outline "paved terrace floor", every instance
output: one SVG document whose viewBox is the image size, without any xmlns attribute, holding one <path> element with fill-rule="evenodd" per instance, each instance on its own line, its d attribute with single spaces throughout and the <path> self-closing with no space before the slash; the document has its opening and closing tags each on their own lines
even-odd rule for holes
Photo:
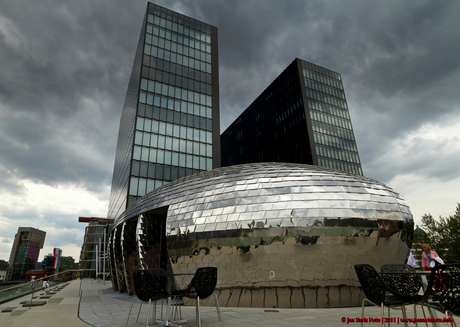
<svg viewBox="0 0 460 327">
<path fill-rule="evenodd" d="M 93 326 L 97 327 L 114 326 L 125 326 L 126 321 L 133 297 L 126 294 L 121 294 L 112 290 L 110 282 L 100 283 L 89 279 L 71 281 L 65 288 L 58 290 L 47 299 L 35 299 L 34 301 L 47 301 L 45 305 L 29 308 L 19 303 L 30 300 L 30 295 L 0 305 L 0 311 L 11 311 L 0 313 L 0 327 L 22 327 L 26 326 L 49 327 L 59 326 L 68 327 Z M 361 307 L 345 308 L 317 309 L 274 309 L 252 308 L 228 308 L 221 308 L 223 321 L 225 326 L 264 326 L 268 327 L 295 326 L 347 326 L 347 318 L 354 319 L 354 323 L 349 321 L 348 325 L 361 326 L 355 319 L 361 316 Z M 202 327 L 221 326 L 215 307 L 202 307 Z M 140 304 L 135 302 L 128 326 L 145 326 L 148 306 L 144 305 L 139 318 L 139 322 L 134 321 Z M 181 326 L 195 327 L 195 307 L 182 307 L 182 316 L 189 322 Z M 365 317 L 380 318 L 380 309 L 374 306 L 365 307 Z M 395 318 L 393 325 L 398 325 L 398 318 L 403 318 L 401 310 L 391 309 L 391 318 Z M 408 306 L 407 310 L 409 319 L 413 317 L 413 306 Z M 364 326 L 377 326 L 382 324 L 377 322 L 366 322 Z M 417 317 L 423 317 L 421 309 L 417 309 Z M 447 326 L 447 323 L 440 323 L 439 326 Z M 460 322 L 460 318 L 455 318 L 456 323 Z M 265 310 L 274 310 L 277 312 L 269 312 Z M 416 325 L 409 322 L 409 326 Z M 444 316 L 438 313 L 439 318 Z M 399 325 L 404 325 L 400 320 Z M 44 292 L 36 292 L 37 295 Z"/>
</svg>

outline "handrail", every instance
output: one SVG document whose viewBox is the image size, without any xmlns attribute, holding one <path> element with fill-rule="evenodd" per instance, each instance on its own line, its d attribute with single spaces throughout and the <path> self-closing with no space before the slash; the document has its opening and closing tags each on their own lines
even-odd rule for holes
<svg viewBox="0 0 460 327">
<path fill-rule="evenodd" d="M 26 282 L 19 285 L 16 285 L 12 287 L 0 290 L 0 293 L 6 291 L 11 290 L 15 288 L 23 287 L 26 284 L 30 282 L 37 282 L 41 281 L 45 278 L 51 278 L 55 276 L 69 272 L 73 272 L 78 271 L 76 272 L 84 271 L 84 269 L 70 269 L 72 270 L 68 270 L 53 274 L 54 275 L 48 275 L 46 276 L 32 281 L 32 280 Z"/>
</svg>

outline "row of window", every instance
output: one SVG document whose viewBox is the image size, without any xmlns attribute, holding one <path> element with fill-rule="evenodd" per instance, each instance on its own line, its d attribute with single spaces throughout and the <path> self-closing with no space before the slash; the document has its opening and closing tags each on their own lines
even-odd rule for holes
<svg viewBox="0 0 460 327">
<path fill-rule="evenodd" d="M 320 74 L 324 76 L 327 76 L 333 79 L 341 81 L 341 76 L 340 74 L 320 66 L 311 63 L 306 61 L 301 60 L 302 66 L 303 68 L 308 70 L 308 71 Z"/>
<path fill-rule="evenodd" d="M 138 145 L 150 147 L 187 153 L 190 154 L 200 155 L 210 157 L 212 157 L 212 146 L 208 144 L 193 141 L 182 139 L 173 138 L 168 136 L 157 135 L 144 132 L 136 131 L 135 136 L 135 144 Z M 155 152 L 152 150 L 150 153 L 148 161 L 155 162 L 154 157 L 155 159 Z"/>
<path fill-rule="evenodd" d="M 162 135 L 170 136 L 187 140 L 210 144 L 212 144 L 212 132 L 201 129 L 185 126 L 181 126 L 176 124 L 160 121 L 149 119 L 147 118 L 137 117 L 136 132 L 141 131 L 151 132 Z"/>
<path fill-rule="evenodd" d="M 86 229 L 86 234 L 103 234 L 104 228 L 104 226 L 88 226 Z"/>
<path fill-rule="evenodd" d="M 157 27 L 147 24 L 146 31 L 147 32 L 146 36 L 153 35 L 175 43 L 199 50 L 207 53 L 211 53 L 211 45 L 200 41 L 195 39 L 196 38 L 189 37 L 173 32 L 166 31 Z"/>
<path fill-rule="evenodd" d="M 154 80 L 162 81 L 167 79 L 170 84 L 180 83 L 177 81 L 172 80 L 174 79 L 181 78 L 180 84 L 186 86 L 188 83 L 181 79 L 184 78 L 192 80 L 196 80 L 203 83 L 212 84 L 212 75 L 209 73 L 180 65 L 155 57 L 152 57 L 144 54 L 143 58 L 142 77 L 147 78 Z M 163 72 L 172 73 L 167 75 Z"/>
<path fill-rule="evenodd" d="M 359 164 L 359 158 L 357 154 L 346 151 L 342 149 L 339 149 L 327 147 L 320 145 L 316 145 L 316 151 L 318 156 L 326 157 L 326 158 L 344 161 L 346 162 Z"/>
<path fill-rule="evenodd" d="M 194 114 L 205 117 L 212 112 L 211 107 L 208 103 L 212 103 L 212 96 L 207 95 L 158 82 L 153 81 L 142 78 L 140 88 L 144 91 L 157 93 L 155 95 L 142 92 L 140 92 L 145 94 L 145 98 L 142 98 L 142 103 L 145 103 L 159 107 Z M 202 112 L 196 110 L 200 108 L 200 105 L 209 107 L 206 109 L 203 108 Z M 168 100 L 167 96 L 171 97 Z M 182 99 L 182 101 L 176 99 Z"/>
<path fill-rule="evenodd" d="M 324 123 L 343 128 L 352 131 L 352 128 L 350 120 L 346 119 L 339 118 L 319 111 L 314 110 L 310 110 L 310 118 L 315 121 Z"/>
<path fill-rule="evenodd" d="M 136 160 L 149 162 L 170 165 L 180 167 L 197 169 L 204 170 L 208 170 L 212 169 L 212 158 L 189 154 L 176 152 L 165 150 L 153 148 L 149 148 L 144 146 L 134 146 L 133 153 L 133 159 Z M 200 146 L 199 150 L 203 149 Z M 205 153 L 208 153 L 207 149 Z"/>
<path fill-rule="evenodd" d="M 205 118 L 212 119 L 212 108 L 208 106 L 201 105 L 196 103 L 189 102 L 184 100 L 180 100 L 158 95 L 153 95 L 153 100 L 147 96 L 146 98 L 146 102 L 153 102 L 151 104 L 147 103 L 147 105 L 155 106 L 155 107 L 183 113 L 183 114 L 192 115 Z M 146 103 L 142 103 L 138 105 L 146 107 Z M 161 120 L 166 120 L 165 118 Z"/>
<path fill-rule="evenodd" d="M 360 166 L 346 163 L 342 162 L 339 162 L 325 158 L 318 158 L 318 162 L 319 166 L 335 169 L 349 172 L 357 175 L 361 175 L 362 177 L 362 171 Z"/>
<path fill-rule="evenodd" d="M 206 62 L 210 64 L 212 59 L 210 51 L 206 51 L 202 44 L 195 43 L 191 47 L 189 42 L 188 45 L 182 44 L 172 40 L 165 39 L 164 36 L 160 32 L 160 36 L 150 35 L 152 34 L 146 34 L 145 40 L 145 44 L 151 47 L 151 49 L 154 47 L 175 53 L 175 54 Z"/>
<path fill-rule="evenodd" d="M 202 31 L 198 31 L 197 29 L 191 28 L 170 20 L 163 18 L 158 15 L 156 16 L 149 14 L 147 20 L 148 24 L 153 24 L 161 27 L 167 30 L 172 31 L 176 33 L 182 34 L 193 39 L 203 41 L 201 42 L 211 43 L 210 32 L 210 26 L 206 24 L 202 23 L 198 21 L 195 21 L 195 24 L 199 24 L 201 26 L 198 26 Z M 208 33 L 204 33 L 202 28 L 206 28 Z"/>
<path fill-rule="evenodd" d="M 347 110 L 330 105 L 326 105 L 325 103 L 316 101 L 312 99 L 308 99 L 308 105 L 310 109 L 314 109 L 318 111 L 324 112 L 328 114 L 342 118 L 350 121 L 351 120 L 349 114 L 348 110 Z"/>
<path fill-rule="evenodd" d="M 195 103 L 205 106 L 212 107 L 212 98 L 211 96 L 173 86 L 158 82 L 154 82 L 152 84 L 154 92 L 160 95 Z M 139 96 L 139 102 L 150 105 L 154 105 L 154 96 L 153 94 L 140 91 Z M 161 98 L 158 98 L 158 101 L 161 101 Z M 156 106 L 161 106 L 161 102 L 160 104 Z"/>
<path fill-rule="evenodd" d="M 143 178 L 131 177 L 130 184 L 129 195 L 132 196 L 143 196 L 157 188 L 161 187 L 165 182 L 166 181 L 159 180 L 147 179 Z"/>
<path fill-rule="evenodd" d="M 82 252 L 95 252 L 96 250 L 96 245 L 98 245 L 98 243 L 91 243 L 93 244 L 89 243 L 91 244 L 84 244 L 82 248 Z"/>
<path fill-rule="evenodd" d="M 161 186 L 173 180 L 180 178 L 202 171 L 203 170 L 198 170 L 181 167 L 174 167 L 174 166 L 155 164 L 157 165 L 149 165 L 149 173 L 148 175 L 154 178 L 149 178 L 137 177 L 131 176 L 130 181 L 129 196 L 143 196 L 148 193 Z M 152 173 L 150 173 L 150 168 L 153 168 Z"/>
<path fill-rule="evenodd" d="M 345 100 L 345 95 L 343 91 L 338 91 L 337 89 L 318 83 L 315 82 L 309 79 L 304 79 L 306 87 L 320 92 L 325 93 L 338 98 Z"/>
<path fill-rule="evenodd" d="M 157 163 L 142 162 L 133 160 L 132 164 L 131 175 L 132 176 L 154 179 L 165 180 L 169 181 L 173 180 L 199 172 L 204 170 L 188 168 L 174 166 Z"/>
<path fill-rule="evenodd" d="M 155 59 L 156 61 L 160 61 L 166 64 L 166 62 L 168 67 L 163 67 L 149 68 L 143 65 L 142 73 L 142 77 L 147 80 L 147 79 L 160 82 L 182 88 L 198 92 L 204 93 L 210 96 L 212 96 L 211 75 L 200 71 L 183 67 L 185 70 L 176 73 L 176 71 L 172 72 L 170 71 L 171 65 L 163 60 Z M 174 65 L 176 68 L 181 66 Z"/>
<path fill-rule="evenodd" d="M 314 121 L 312 121 L 312 127 L 313 131 L 318 133 L 331 135 L 334 136 L 352 141 L 355 141 L 353 132 L 348 130 L 345 130 L 341 128 L 320 122 Z"/>
<path fill-rule="evenodd" d="M 182 66 L 202 71 L 211 74 L 211 64 L 204 61 L 199 60 L 192 58 L 187 57 L 167 50 L 162 49 L 152 46 L 146 44 L 144 48 L 144 54 L 168 61 L 175 64 L 182 65 Z"/>
<path fill-rule="evenodd" d="M 140 194 L 144 195 L 149 192 L 166 184 L 173 180 L 176 180 L 183 177 L 192 175 L 201 172 L 202 170 L 193 169 L 180 167 L 175 167 L 166 165 L 156 164 L 149 163 L 149 167 L 148 169 L 150 178 L 146 178 L 130 177 L 130 185 L 131 193 L 128 199 L 128 207 L 138 199 L 137 195 Z M 140 190 L 141 191 L 139 194 L 139 180 L 141 185 Z M 145 194 L 144 191 L 144 184 L 145 186 Z M 150 173 L 153 172 L 153 175 Z"/>
<path fill-rule="evenodd" d="M 277 125 L 286 119 L 292 114 L 294 114 L 301 105 L 302 103 L 302 99 L 300 99 L 297 101 L 291 106 L 286 109 L 288 110 L 283 111 L 275 120 L 275 121 Z"/>
<path fill-rule="evenodd" d="M 335 106 L 344 109 L 348 109 L 347 105 L 345 100 L 338 99 L 334 97 L 329 97 L 327 96 L 323 93 L 318 93 L 318 92 L 311 89 L 307 89 L 306 92 L 309 99 L 313 99 L 317 101 L 321 101 Z"/>
<path fill-rule="evenodd" d="M 179 128 L 179 125 L 190 127 L 203 130 L 212 131 L 212 121 L 211 119 L 190 114 L 174 111 L 168 109 L 149 106 L 147 105 L 139 104 L 138 116 L 144 117 L 147 119 L 153 119 L 153 120 L 166 122 L 177 125 Z M 154 131 L 156 128 L 156 123 L 152 122 L 149 126 L 149 123 L 142 125 L 138 125 L 137 129 L 142 130 L 149 131 Z"/>
<path fill-rule="evenodd" d="M 102 234 L 97 234 L 99 235 L 88 235 L 84 237 L 84 243 L 97 243 L 104 238 Z"/>
<path fill-rule="evenodd" d="M 338 89 L 343 90 L 343 88 L 342 84 L 339 80 L 313 72 L 309 70 L 303 69 L 303 73 L 304 77 L 314 81 L 322 83 Z"/>
<path fill-rule="evenodd" d="M 352 141 L 345 140 L 345 139 L 334 136 L 323 134 L 316 132 L 313 133 L 315 143 L 318 144 L 324 145 L 330 147 L 334 147 L 340 149 L 345 149 L 349 151 L 358 152 L 357 150 L 356 143 Z"/>
</svg>

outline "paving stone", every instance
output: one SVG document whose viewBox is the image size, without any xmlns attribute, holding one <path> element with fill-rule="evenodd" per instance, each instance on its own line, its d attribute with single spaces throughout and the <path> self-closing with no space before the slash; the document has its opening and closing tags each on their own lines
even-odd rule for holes
<svg viewBox="0 0 460 327">
<path fill-rule="evenodd" d="M 8 307 L 4 309 L 0 312 L 10 312 L 17 308 L 18 307 Z"/>
<path fill-rule="evenodd" d="M 23 307 L 32 307 L 45 305 L 48 302 L 46 301 L 32 301 L 32 302 L 31 304 L 29 300 L 28 303 L 23 304 Z"/>
<path fill-rule="evenodd" d="M 269 308 L 220 307 L 225 326 L 235 327 L 246 326 L 253 327 L 257 326 L 278 327 L 311 326 L 334 327 L 342 324 L 342 317 L 356 318 L 361 316 L 361 307 L 341 308 L 273 309 L 279 311 L 272 313 L 263 311 Z M 105 327 L 110 326 L 125 326 L 128 314 L 133 297 L 125 293 L 113 292 L 108 286 L 84 281 L 82 286 L 83 296 L 80 306 L 79 317 L 85 322 L 93 326 Z M 213 298 L 210 299 L 210 307 L 201 307 L 203 327 L 220 327 L 222 323 L 218 320 Z M 135 322 L 139 308 L 139 302 L 135 303 L 132 310 L 128 326 L 132 327 L 145 325 L 148 308 L 148 305 L 143 304 L 138 323 Z M 195 320 L 195 306 L 181 306 L 182 317 L 189 320 L 187 324 L 181 326 L 185 327 L 196 327 Z M 292 296 L 299 296 L 303 294 L 304 298 L 316 306 L 317 289 L 304 287 L 301 294 L 292 292 Z M 326 300 L 331 302 L 340 301 L 348 296 L 330 292 L 320 295 L 322 301 Z M 368 306 L 365 311 L 366 317 L 380 317 L 380 308 L 373 306 Z M 402 311 L 391 310 L 391 317 L 402 317 Z M 236 291 L 232 290 L 225 293 L 239 296 L 235 302 L 239 302 L 240 290 Z M 413 316 L 413 306 L 407 308 L 409 317 Z M 157 315 L 160 316 L 161 305 L 157 304 Z M 424 317 L 419 307 L 417 317 Z M 360 297 L 359 289 L 355 289 L 355 296 Z M 281 296 L 273 289 L 273 297 Z M 255 291 L 251 299 L 255 299 Z M 460 318 L 456 318 L 456 322 L 460 322 Z M 80 298 L 71 298 L 75 301 Z M 349 290 L 350 296 L 353 291 Z M 438 313 L 438 317 L 443 316 Z"/>
<path fill-rule="evenodd" d="M 30 309 L 16 309 L 11 312 L 11 316 L 19 316 L 28 311 Z"/>
</svg>

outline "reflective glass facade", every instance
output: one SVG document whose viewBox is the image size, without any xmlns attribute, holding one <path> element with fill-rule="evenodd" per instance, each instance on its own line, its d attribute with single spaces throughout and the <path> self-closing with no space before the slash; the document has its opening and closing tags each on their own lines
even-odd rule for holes
<svg viewBox="0 0 460 327">
<path fill-rule="evenodd" d="M 363 174 L 340 74 L 297 58 L 278 77 L 226 130 L 221 137 L 223 166 L 254 162 L 287 162 L 311 164 L 340 170 L 359 175 Z"/>
<path fill-rule="evenodd" d="M 220 166 L 220 141 L 217 28 L 153 4 L 148 3 L 129 84 L 121 120 L 108 217 L 116 218 L 130 205 L 147 193 L 173 180 Z"/>
</svg>

